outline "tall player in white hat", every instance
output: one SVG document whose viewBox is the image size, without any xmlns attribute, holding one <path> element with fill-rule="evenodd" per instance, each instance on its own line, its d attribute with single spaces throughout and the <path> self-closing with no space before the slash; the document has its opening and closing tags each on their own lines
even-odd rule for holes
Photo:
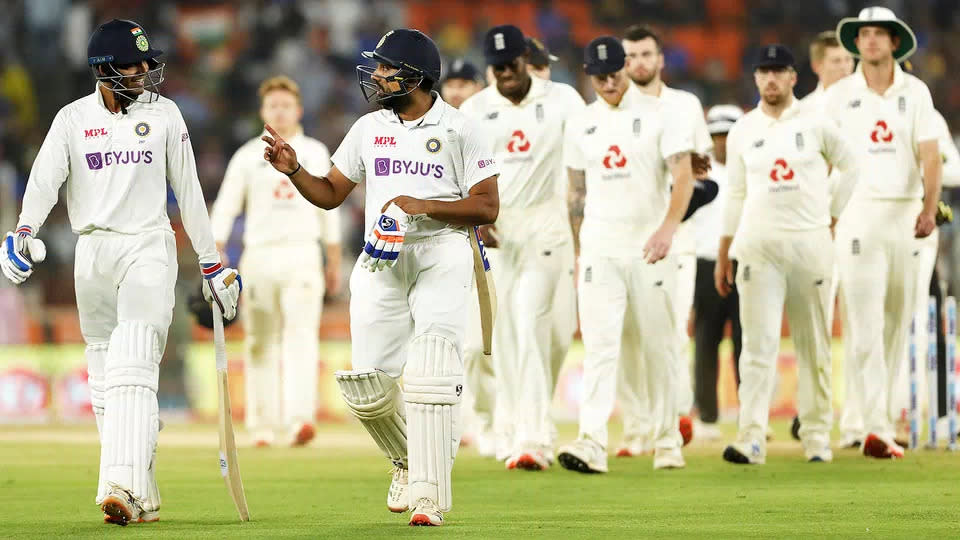
<svg viewBox="0 0 960 540">
<path fill-rule="evenodd" d="M 301 197 L 286 176 L 272 169 L 262 160 L 262 144 L 259 136 L 240 147 L 230 161 L 211 214 L 214 237 L 221 252 L 229 238 L 236 217 L 245 210 L 244 249 L 239 266 L 247 277 L 247 292 L 242 307 L 245 336 L 245 387 L 246 393 L 245 422 L 256 446 L 269 446 L 278 435 L 284 444 L 298 446 L 306 444 L 315 436 L 314 419 L 317 402 L 319 360 L 317 338 L 325 291 L 337 289 L 340 271 L 340 236 L 339 209 L 327 211 L 312 205 Z M 326 171 L 330 168 L 329 153 L 324 143 L 304 135 L 300 122 L 303 112 L 298 84 L 288 77 L 280 76 L 265 80 L 260 86 L 261 118 L 294 146 L 302 150 L 304 164 L 313 170 Z M 277 264 L 287 268 L 282 274 L 276 272 Z"/>
<path fill-rule="evenodd" d="M 553 391 L 553 332 L 555 328 L 554 301 L 561 280 L 573 280 L 568 269 L 574 247 L 565 201 L 557 184 L 562 181 L 562 138 L 567 118 L 583 108 L 583 100 L 571 86 L 530 76 L 527 69 L 528 48 L 522 32 L 516 26 L 504 25 L 489 29 L 484 40 L 484 53 L 497 81 L 464 102 L 459 110 L 480 121 L 493 140 L 502 172 L 499 182 L 502 209 L 495 227 L 482 228 L 498 296 L 498 311 L 494 330 L 493 359 L 498 387 L 495 417 L 499 457 L 505 458 L 506 469 L 543 470 L 552 463 L 554 435 L 550 414 Z"/>
<path fill-rule="evenodd" d="M 891 392 L 897 382 L 900 365 L 906 358 L 907 335 L 916 302 L 916 276 L 919 270 L 921 240 L 933 233 L 940 193 L 942 165 L 937 141 L 938 133 L 932 100 L 927 85 L 898 66 L 916 50 L 916 39 L 909 27 L 887 8 L 872 7 L 862 10 L 857 18 L 841 19 L 836 31 L 842 45 L 861 61 L 855 72 L 828 89 L 825 96 L 827 115 L 837 121 L 846 139 L 852 144 L 861 162 L 861 177 L 850 203 L 836 227 L 836 241 L 841 295 L 853 354 L 847 359 L 861 384 L 862 394 L 847 396 L 851 400 L 858 400 L 864 416 L 862 451 L 864 455 L 879 458 L 903 457 L 903 448 L 894 441 L 896 419 L 891 413 Z"/>
<path fill-rule="evenodd" d="M 672 128 L 685 121 L 682 112 L 669 103 L 643 94 L 631 82 L 624 71 L 625 54 L 621 44 L 615 37 L 602 37 L 592 40 L 584 52 L 584 67 L 599 98 L 570 120 L 565 137 L 564 155 L 574 196 L 582 198 L 584 220 L 579 228 L 580 248 L 578 287 L 580 318 L 585 350 L 583 397 L 580 412 L 580 431 L 577 441 L 561 448 L 558 458 L 564 468 L 580 472 L 607 472 L 608 419 L 614 408 L 616 387 L 622 363 L 640 359 L 644 394 L 650 399 L 655 469 L 685 467 L 676 419 L 672 363 L 677 321 L 674 315 L 676 264 L 671 248 L 675 234 L 688 208 L 694 188 L 690 157 L 693 146 L 690 130 Z M 623 350 L 622 336 L 628 323 L 640 347 L 632 351 Z M 672 191 L 666 174 L 669 169 L 675 179 Z"/>
<path fill-rule="evenodd" d="M 737 259 L 736 283 L 740 296 L 740 314 L 743 331 L 743 350 L 740 360 L 740 410 L 738 438 L 723 453 L 724 460 L 740 464 L 764 464 L 770 397 L 776 371 L 783 311 L 785 307 L 797 356 L 798 378 L 797 405 L 801 422 L 800 435 L 808 461 L 831 461 L 830 436 L 832 422 L 830 342 L 826 323 L 827 307 L 833 263 L 830 228 L 847 204 L 857 176 L 856 159 L 835 125 L 815 110 L 801 106 L 793 95 L 796 75 L 792 53 L 783 45 L 768 45 L 759 51 L 753 74 L 762 102 L 734 125 L 728 137 L 728 187 L 724 222 L 715 271 L 716 290 L 725 297 L 734 281 L 732 259 Z M 833 187 L 827 173 L 831 165 L 839 175 Z"/>
</svg>

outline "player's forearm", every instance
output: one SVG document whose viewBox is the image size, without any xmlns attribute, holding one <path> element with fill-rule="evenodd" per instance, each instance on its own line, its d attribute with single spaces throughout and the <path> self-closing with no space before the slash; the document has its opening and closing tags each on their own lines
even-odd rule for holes
<svg viewBox="0 0 960 540">
<path fill-rule="evenodd" d="M 22 207 L 17 225 L 20 226 L 25 225 L 30 226 L 36 232 L 42 226 L 58 199 L 57 192 L 39 188 L 31 188 L 31 183 L 28 183 L 26 191 L 23 198 Z"/>
<path fill-rule="evenodd" d="M 664 225 L 679 226 L 683 219 L 693 193 L 693 172 L 692 174 L 690 151 L 672 155 L 667 161 L 674 180 L 668 210 L 663 222 Z"/>
<path fill-rule="evenodd" d="M 473 194 L 461 200 L 451 201 L 427 200 L 426 205 L 427 209 L 426 214 L 432 219 L 455 225 L 476 226 L 491 224 L 495 222 L 499 212 L 499 199 L 488 193 Z"/>
<path fill-rule="evenodd" d="M 342 249 L 340 243 L 325 243 L 326 266 L 334 268 L 339 268 L 342 262 Z"/>
<path fill-rule="evenodd" d="M 575 252 L 579 253 L 579 237 L 584 215 L 586 193 L 585 172 L 570 169 L 568 172 L 569 179 L 568 198 L 568 208 L 569 216 L 573 237 Z"/>
<path fill-rule="evenodd" d="M 720 239 L 717 256 L 717 261 L 722 262 L 729 260 L 729 250 L 733 240 L 733 236 L 727 236 L 725 235 L 720 237 Z"/>
<path fill-rule="evenodd" d="M 328 210 L 338 207 L 342 203 L 342 199 L 338 195 L 332 183 L 327 177 L 319 176 L 314 176 L 301 166 L 297 172 L 290 177 L 291 181 L 300 194 L 308 201 L 315 206 Z"/>
<path fill-rule="evenodd" d="M 923 174 L 924 196 L 923 204 L 925 212 L 933 214 L 937 213 L 937 206 L 940 200 L 942 180 L 942 163 L 938 152 L 928 152 L 923 155 Z"/>
</svg>

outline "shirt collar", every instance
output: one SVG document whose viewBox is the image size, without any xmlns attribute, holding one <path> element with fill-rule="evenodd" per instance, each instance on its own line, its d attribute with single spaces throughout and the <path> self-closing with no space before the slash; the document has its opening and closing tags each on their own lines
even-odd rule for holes
<svg viewBox="0 0 960 540">
<path fill-rule="evenodd" d="M 644 94 L 631 82 L 622 97 L 620 101 L 616 106 L 612 106 L 601 97 L 598 96 L 597 99 L 606 110 L 616 111 L 631 108 L 643 99 L 649 97 Z"/>
<path fill-rule="evenodd" d="M 399 124 L 407 126 L 415 127 L 433 125 L 438 125 L 443 117 L 444 111 L 447 105 L 435 90 L 430 93 L 434 100 L 433 104 L 429 110 L 419 119 L 412 121 L 401 122 L 401 120 L 397 114 L 391 110 L 384 109 L 381 111 L 384 115 L 388 123 Z"/>
<path fill-rule="evenodd" d="M 893 82 L 884 95 L 899 88 L 906 80 L 904 72 L 898 63 L 894 62 L 893 71 L 894 69 Z M 853 75 L 858 87 L 864 89 L 869 89 L 862 67 L 863 63 L 859 62 Z"/>
<path fill-rule="evenodd" d="M 757 109 L 767 125 L 771 125 L 776 122 L 787 120 L 798 113 L 801 109 L 800 100 L 793 96 L 791 103 L 781 114 L 778 119 L 770 116 L 762 109 L 762 99 L 758 104 Z"/>
<path fill-rule="evenodd" d="M 531 84 L 529 90 L 520 103 L 516 104 L 516 106 L 520 107 L 524 106 L 533 100 L 544 94 L 547 81 L 531 74 Z M 492 88 L 496 98 L 505 104 L 514 105 L 512 101 L 500 93 L 495 83 Z"/>
</svg>

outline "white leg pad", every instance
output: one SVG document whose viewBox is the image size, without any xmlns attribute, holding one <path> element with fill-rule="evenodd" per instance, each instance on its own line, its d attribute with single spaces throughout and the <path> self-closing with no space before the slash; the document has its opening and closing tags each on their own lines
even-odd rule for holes
<svg viewBox="0 0 960 540">
<path fill-rule="evenodd" d="M 437 334 L 423 334 L 413 338 L 408 350 L 408 357 L 404 372 L 404 399 L 407 409 L 409 449 L 409 477 L 411 504 L 424 497 L 431 499 L 438 505 L 441 511 L 449 511 L 452 505 L 451 473 L 456 450 L 459 445 L 459 406 L 463 385 L 463 368 L 459 352 L 453 342 Z"/>
<path fill-rule="evenodd" d="M 112 334 L 106 358 L 105 375 L 105 409 L 101 453 L 101 470 L 106 475 L 101 477 L 100 493 L 105 493 L 108 484 L 113 483 L 130 490 L 143 504 L 144 510 L 151 511 L 151 494 L 156 491 L 152 465 L 159 427 L 157 389 L 161 356 L 157 331 L 149 324 L 139 321 L 125 321 L 118 324 Z"/>
<path fill-rule="evenodd" d="M 407 469 L 407 430 L 401 389 L 393 377 L 378 369 L 364 369 L 353 371 L 336 371 L 335 376 L 345 401 L 351 411 L 360 421 L 386 456 L 398 467 Z"/>
</svg>

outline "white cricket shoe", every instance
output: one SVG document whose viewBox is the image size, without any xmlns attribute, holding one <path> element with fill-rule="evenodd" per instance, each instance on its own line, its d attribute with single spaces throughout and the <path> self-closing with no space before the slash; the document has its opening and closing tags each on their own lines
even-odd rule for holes
<svg viewBox="0 0 960 540">
<path fill-rule="evenodd" d="M 623 442 L 616 450 L 615 453 L 616 457 L 635 457 L 651 453 L 652 451 L 652 445 L 647 437 L 636 437 Z"/>
<path fill-rule="evenodd" d="M 572 443 L 561 447 L 560 451 L 558 455 L 558 459 L 562 467 L 568 470 L 584 473 L 608 473 L 607 455 L 604 449 L 598 444 L 593 441 L 585 439 L 578 439 Z"/>
<path fill-rule="evenodd" d="M 714 442 L 723 439 L 723 434 L 721 430 L 715 422 L 708 423 L 697 420 L 695 423 L 694 431 L 696 434 L 698 439 L 708 442 Z"/>
<path fill-rule="evenodd" d="M 747 441 L 749 442 L 738 441 L 726 447 L 723 454 L 723 459 L 731 463 L 738 464 L 765 464 L 765 444 L 760 441 Z"/>
<path fill-rule="evenodd" d="M 142 502 L 135 497 L 131 491 L 115 483 L 110 483 L 109 489 L 100 506 L 104 514 L 104 522 L 124 526 L 130 523 L 138 523 L 155 522 L 159 520 L 159 509 L 148 512 L 143 509 Z"/>
<path fill-rule="evenodd" d="M 396 466 L 391 470 L 392 479 L 387 496 L 387 506 L 390 511 L 396 513 L 401 513 L 406 512 L 409 508 L 408 477 L 408 469 Z"/>
<path fill-rule="evenodd" d="M 443 516 L 436 503 L 429 498 L 423 497 L 417 500 L 413 508 L 411 517 L 409 523 L 410 526 L 439 526 L 443 525 Z"/>
<path fill-rule="evenodd" d="M 506 470 L 522 469 L 524 470 L 535 471 L 546 470 L 550 465 L 550 459 L 543 452 L 538 449 L 528 449 L 512 455 L 505 463 Z"/>
<path fill-rule="evenodd" d="M 829 442 L 815 441 L 802 441 L 802 443 L 807 461 L 812 463 L 819 462 L 832 462 L 833 454 L 829 444 Z"/>
<path fill-rule="evenodd" d="M 676 447 L 674 448 L 655 448 L 654 453 L 653 467 L 655 470 L 666 469 L 675 469 L 684 468 L 686 464 L 682 454 L 681 448 Z"/>
<path fill-rule="evenodd" d="M 497 455 L 496 448 L 496 439 L 491 431 L 479 431 L 474 440 L 477 453 L 482 457 L 489 458 L 493 458 Z"/>
</svg>

